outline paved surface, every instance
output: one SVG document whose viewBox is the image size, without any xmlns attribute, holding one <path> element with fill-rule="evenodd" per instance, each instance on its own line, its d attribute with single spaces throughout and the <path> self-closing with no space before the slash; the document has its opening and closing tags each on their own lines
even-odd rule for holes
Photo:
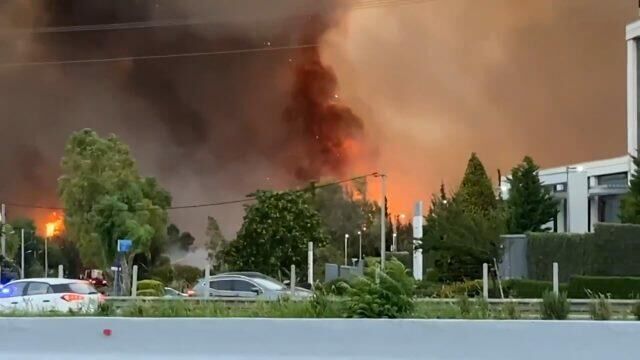
<svg viewBox="0 0 640 360">
<path fill-rule="evenodd" d="M 150 319 L 104 318 L 0 318 L 0 359 L 211 359 L 435 359 L 439 360 L 480 359 L 504 360 L 521 359 L 637 359 L 637 343 L 640 338 L 640 322 L 544 321 L 493 321 L 443 320 L 342 320 L 272 319 Z"/>
</svg>

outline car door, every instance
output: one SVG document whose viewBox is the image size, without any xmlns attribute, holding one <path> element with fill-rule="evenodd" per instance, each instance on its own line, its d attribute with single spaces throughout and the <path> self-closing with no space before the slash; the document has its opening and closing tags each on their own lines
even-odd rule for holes
<svg viewBox="0 0 640 360">
<path fill-rule="evenodd" d="M 24 291 L 26 286 L 26 282 L 17 282 L 15 283 L 11 283 L 4 286 L 0 289 L 0 311 L 4 312 L 21 311 L 25 310 L 25 304 L 23 300 Z"/>
<path fill-rule="evenodd" d="M 244 298 L 251 299 L 256 298 L 262 291 L 257 285 L 247 280 L 241 279 L 236 279 L 232 281 L 232 289 L 236 296 L 240 298 Z"/>
<path fill-rule="evenodd" d="M 56 306 L 55 295 L 50 285 L 43 282 L 28 282 L 26 288 L 24 298 L 25 310 L 35 312 L 55 310 Z"/>
<path fill-rule="evenodd" d="M 232 289 L 232 281 L 234 280 L 228 279 L 218 279 L 210 281 L 210 291 L 211 289 L 210 295 L 214 297 L 227 298 L 234 298 L 238 296 Z"/>
</svg>

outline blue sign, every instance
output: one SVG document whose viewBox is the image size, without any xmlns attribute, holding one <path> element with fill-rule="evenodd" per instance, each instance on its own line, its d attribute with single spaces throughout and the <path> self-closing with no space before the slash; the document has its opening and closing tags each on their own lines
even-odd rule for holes
<svg viewBox="0 0 640 360">
<path fill-rule="evenodd" d="M 117 245 L 117 252 L 121 253 L 125 253 L 130 251 L 132 247 L 132 240 L 122 239 L 123 240 L 118 240 Z"/>
</svg>

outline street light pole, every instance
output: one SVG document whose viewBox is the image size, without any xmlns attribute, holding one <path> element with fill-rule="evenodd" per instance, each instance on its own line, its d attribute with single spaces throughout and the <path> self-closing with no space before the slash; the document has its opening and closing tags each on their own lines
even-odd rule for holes
<svg viewBox="0 0 640 360">
<path fill-rule="evenodd" d="M 380 220 L 381 224 L 381 258 L 380 256 L 381 262 L 381 268 L 383 271 L 385 266 L 386 248 L 386 188 L 386 175 L 382 174 L 379 174 L 381 181 L 381 216 Z"/>
<path fill-rule="evenodd" d="M 570 170 L 574 170 L 578 172 L 584 171 L 582 166 L 567 166 L 566 169 L 566 176 L 567 180 L 566 187 L 566 211 L 565 215 L 566 219 L 566 227 L 565 231 L 570 234 L 571 228 L 570 205 L 569 182 L 569 178 Z"/>
<path fill-rule="evenodd" d="M 45 245 L 44 252 L 45 254 L 44 269 L 45 274 L 44 275 L 45 278 L 48 278 L 48 240 L 49 236 L 45 237 Z"/>
<path fill-rule="evenodd" d="M 25 250 L 24 246 L 25 236 L 25 232 L 24 228 L 22 229 L 21 230 L 21 279 L 24 279 L 25 277 L 25 272 L 24 268 L 25 260 Z"/>
<path fill-rule="evenodd" d="M 344 241 L 344 262 L 345 266 L 348 266 L 348 243 L 349 235 L 347 234 L 345 234 Z"/>
<path fill-rule="evenodd" d="M 360 231 L 358 231 L 359 239 L 359 258 L 358 258 L 361 262 L 362 258 L 362 232 Z"/>
</svg>

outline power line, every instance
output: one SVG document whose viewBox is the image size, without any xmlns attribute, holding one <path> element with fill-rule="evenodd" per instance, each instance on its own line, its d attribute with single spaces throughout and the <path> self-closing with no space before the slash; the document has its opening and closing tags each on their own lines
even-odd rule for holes
<svg viewBox="0 0 640 360">
<path fill-rule="evenodd" d="M 250 48 L 240 49 L 203 52 L 181 53 L 158 55 L 136 56 L 121 57 L 101 58 L 90 59 L 68 60 L 44 61 L 12 62 L 14 63 L 0 63 L 0 68 L 5 68 L 29 66 L 40 66 L 53 65 L 76 64 L 102 63 L 138 60 L 147 60 L 160 59 L 179 58 L 236 54 L 266 52 L 273 52 L 285 50 L 315 48 L 319 44 L 303 44 L 303 45 L 271 47 Z"/>
<path fill-rule="evenodd" d="M 200 208 L 214 207 L 228 205 L 244 203 L 254 201 L 256 200 L 256 196 L 247 196 L 247 198 L 225 201 L 206 203 L 181 205 L 168 207 L 166 210 L 178 210 Z M 61 211 L 65 211 L 66 209 L 62 207 L 37 205 L 33 205 L 14 202 L 5 202 L 4 204 L 8 207 L 40 210 Z M 342 184 L 371 177 L 380 176 L 377 172 L 372 173 L 355 177 L 327 183 L 316 186 L 313 188 L 319 189 Z M 297 189 L 284 191 L 280 193 L 293 192 L 304 192 L 309 191 L 309 188 L 305 188 L 301 189 Z M 149 211 L 158 209 L 160 208 L 148 208 L 144 209 L 133 209 L 136 211 Z"/>
</svg>

